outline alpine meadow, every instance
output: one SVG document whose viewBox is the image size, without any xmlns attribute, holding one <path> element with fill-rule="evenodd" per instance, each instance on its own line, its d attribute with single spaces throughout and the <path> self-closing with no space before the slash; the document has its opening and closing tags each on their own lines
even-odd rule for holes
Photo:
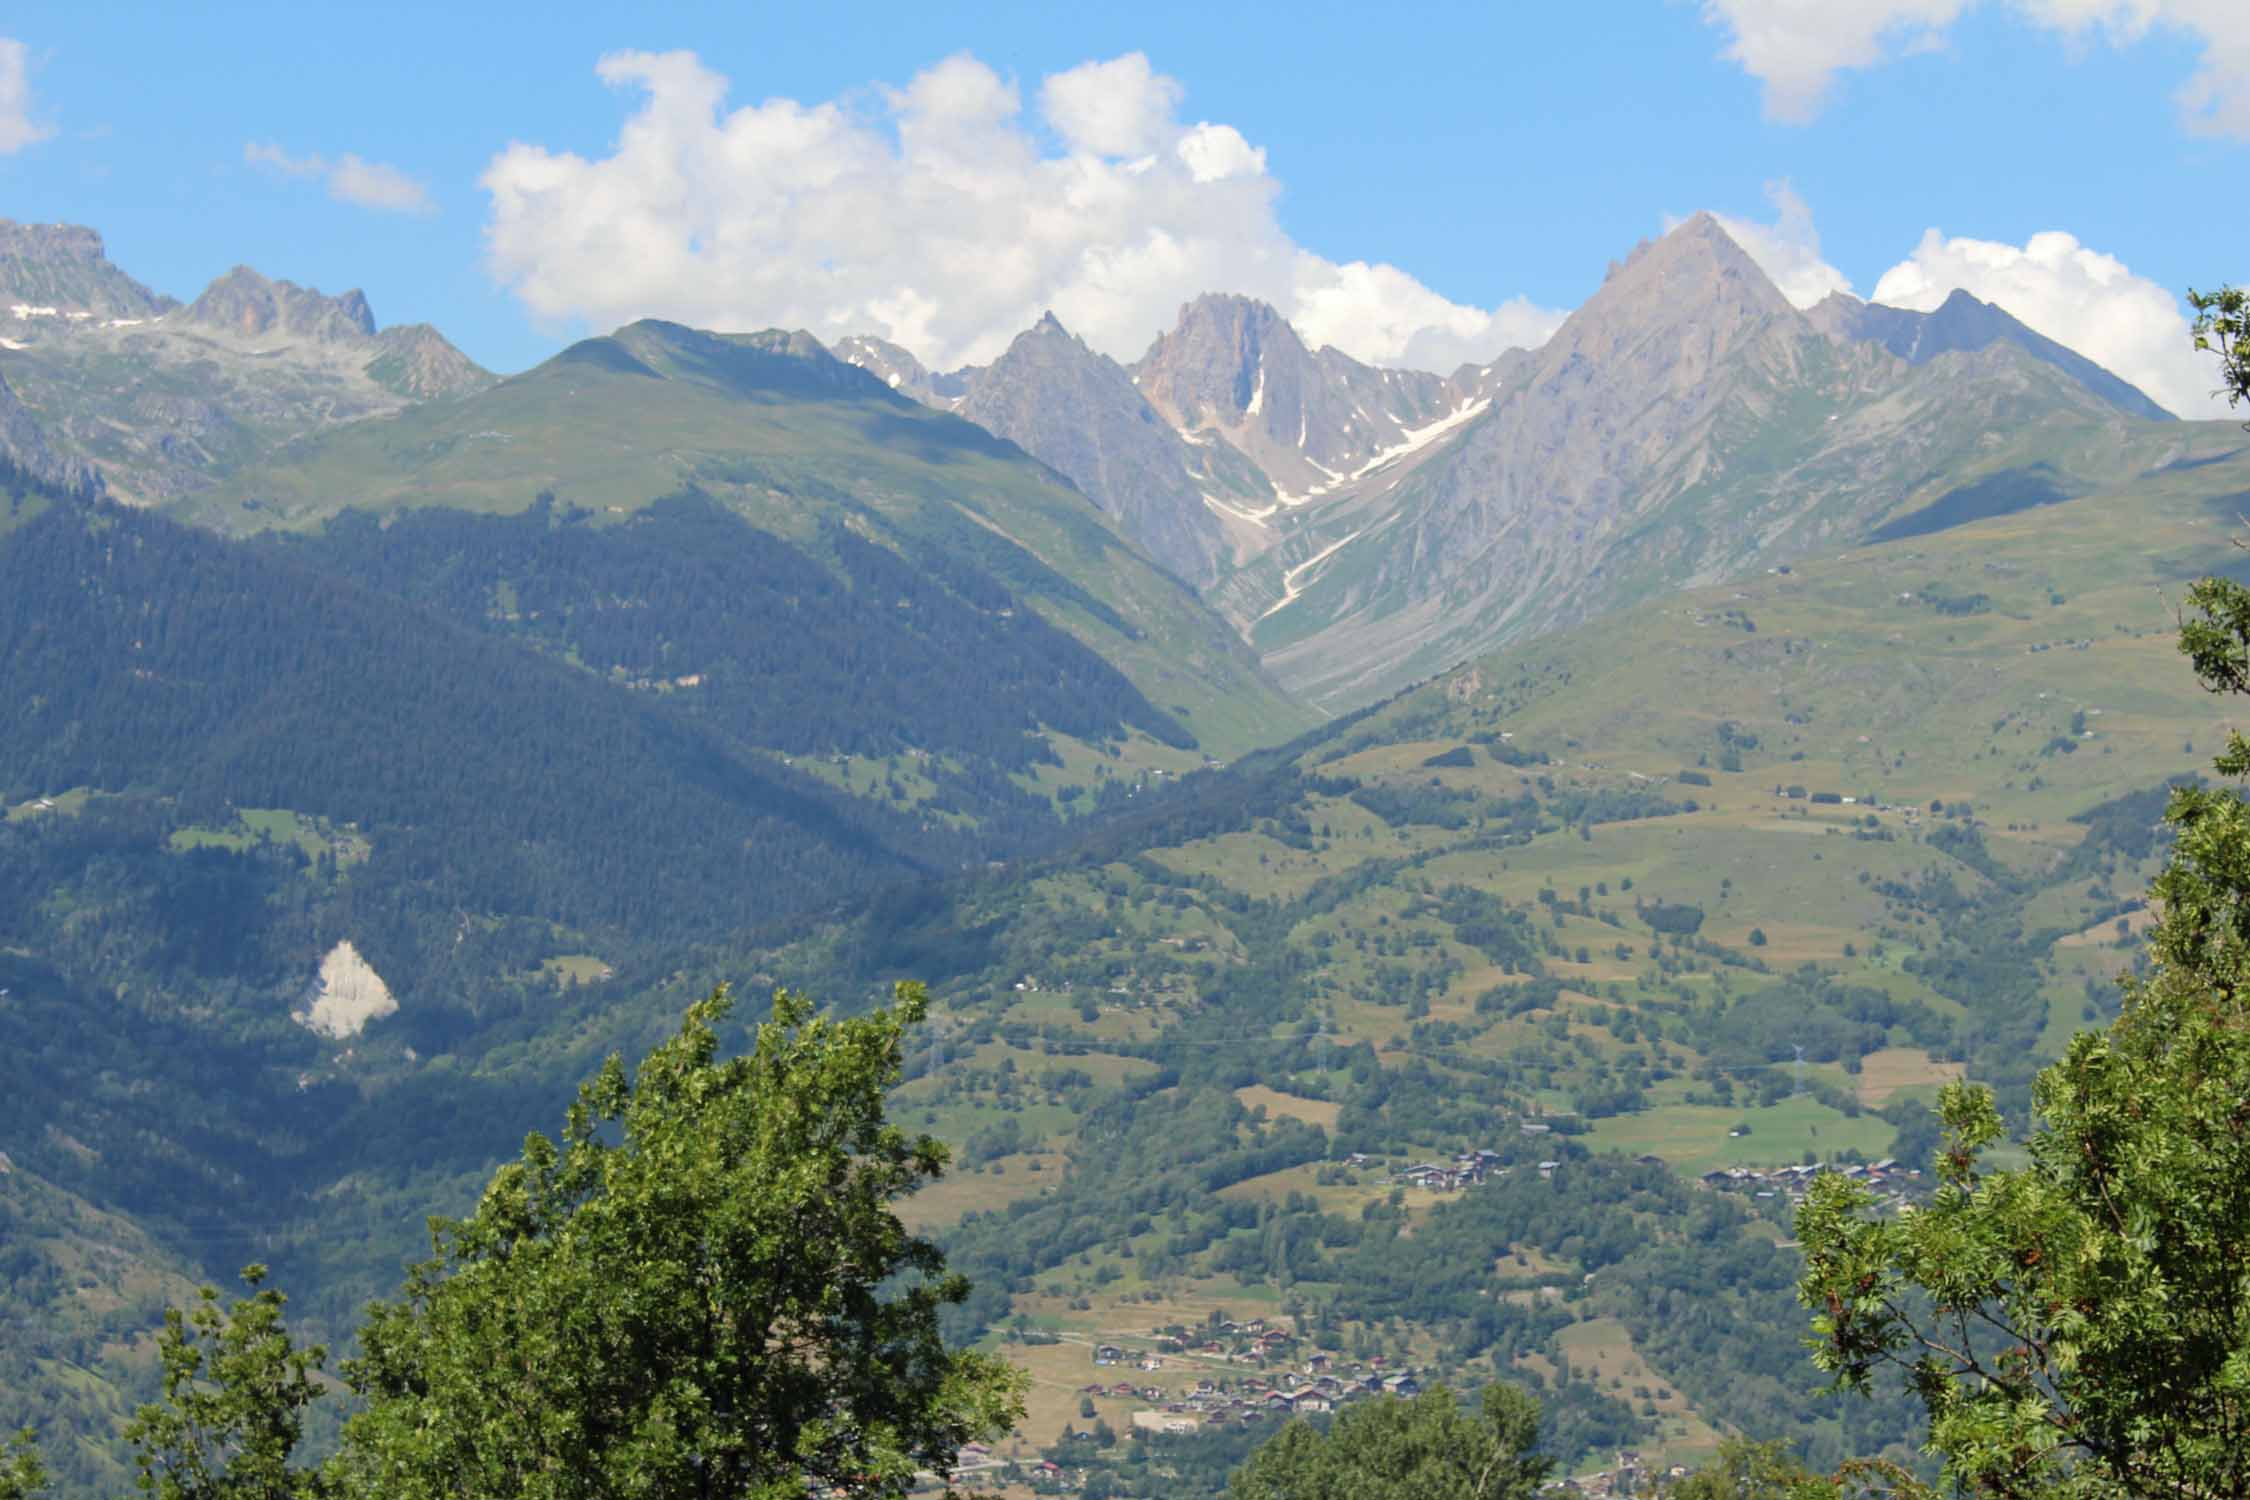
<svg viewBox="0 0 2250 1500">
<path fill-rule="evenodd" d="M 2032 1500 L 2227 1500 L 2250 1474 L 2250 302 L 2223 183 L 2250 165 L 2250 13 L 2193 4 L 1741 0 L 1429 19 L 1157 6 L 1120 17 L 876 7 L 846 22 L 691 5 L 659 19 L 489 11 L 110 13 L 33 2 L 0 40 L 0 732 L 0 1500 L 876 1500 L 913 1495 L 1098 1500 Z"/>
</svg>

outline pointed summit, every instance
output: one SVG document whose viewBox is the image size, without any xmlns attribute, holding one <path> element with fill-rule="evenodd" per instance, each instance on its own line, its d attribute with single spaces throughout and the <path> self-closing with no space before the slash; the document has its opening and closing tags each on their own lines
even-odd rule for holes
<svg viewBox="0 0 2250 1500">
<path fill-rule="evenodd" d="M 1272 498 L 1294 504 L 1332 490 L 1383 452 L 1396 450 L 1406 432 L 1447 413 L 1444 379 L 1426 372 L 1375 369 L 1327 346 L 1314 353 L 1291 324 L 1269 303 L 1242 296 L 1212 294 L 1185 305 L 1175 329 L 1161 336 L 1133 371 L 1152 406 L 1183 432 L 1213 431 L 1256 465 L 1272 488 Z"/>
<path fill-rule="evenodd" d="M 1160 563 L 1198 588 L 1210 582 L 1227 541 L 1192 475 L 1199 457 L 1159 416 L 1122 366 L 1086 346 L 1049 311 L 989 367 L 966 373 L 968 391 L 956 408 L 962 415 L 1038 457 L 1111 515 Z"/>
<path fill-rule="evenodd" d="M 1759 316 L 1785 315 L 1794 311 L 1773 281 L 1710 212 L 1699 212 L 1655 241 L 1642 241 L 1622 265 L 1616 266 L 1586 307 L 1592 310 L 1604 302 L 1626 302 L 1649 308 L 1669 303 L 1697 316 L 1723 311 Z"/>
<path fill-rule="evenodd" d="M 1278 375 L 1286 382 L 1311 361 L 1310 351 L 1280 313 L 1269 304 L 1239 295 L 1206 294 L 1183 306 L 1175 329 L 1161 336 L 1135 368 L 1145 396 L 1186 430 L 1212 422 L 1223 426 L 1264 412 L 1268 380 Z"/>
</svg>

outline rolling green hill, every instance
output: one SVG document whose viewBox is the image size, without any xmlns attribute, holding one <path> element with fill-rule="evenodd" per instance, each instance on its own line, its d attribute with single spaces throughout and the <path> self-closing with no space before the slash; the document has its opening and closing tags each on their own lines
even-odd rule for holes
<svg viewBox="0 0 2250 1500">
<path fill-rule="evenodd" d="M 694 492 L 766 534 L 803 545 L 840 526 L 930 571 L 969 569 L 1008 592 L 1118 668 L 1204 752 L 1226 758 L 1309 725 L 1313 718 L 1264 677 L 1247 647 L 1182 584 L 1149 562 L 1094 505 L 1016 448 L 964 420 L 911 402 L 800 334 L 717 335 L 646 321 L 580 345 L 477 396 L 309 438 L 270 464 L 179 506 L 179 517 L 231 533 L 314 530 L 353 510 L 383 515 L 432 508 L 502 516 L 525 512 L 543 495 L 605 527 L 621 525 L 656 502 Z"/>
</svg>

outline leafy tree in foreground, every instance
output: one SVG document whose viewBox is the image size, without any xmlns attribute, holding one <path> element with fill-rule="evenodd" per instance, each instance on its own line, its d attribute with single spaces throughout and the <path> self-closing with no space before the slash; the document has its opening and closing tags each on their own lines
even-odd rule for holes
<svg viewBox="0 0 2250 1500">
<path fill-rule="evenodd" d="M 350 1420 L 333 1474 L 347 1491 L 399 1500 L 546 1500 L 550 1497 L 791 1497 L 830 1485 L 854 1497 L 902 1494 L 919 1468 L 945 1472 L 962 1442 L 1003 1433 L 1021 1413 L 1021 1376 L 1001 1359 L 945 1347 L 937 1315 L 968 1292 L 934 1246 L 905 1232 L 890 1205 L 942 1171 L 947 1151 L 932 1137 L 910 1138 L 884 1120 L 884 1091 L 900 1077 L 901 1033 L 925 1012 L 919 986 L 899 985 L 893 1008 L 844 1022 L 817 1016 L 807 999 L 781 991 L 749 1054 L 721 1061 L 715 1029 L 732 1007 L 724 987 L 690 1010 L 682 1029 L 629 1076 L 615 1057 L 580 1091 L 558 1143 L 533 1134 L 466 1219 L 432 1221 L 435 1258 L 413 1270 L 399 1300 L 372 1309 L 345 1378 L 368 1405 Z"/>
<path fill-rule="evenodd" d="M 34 1430 L 26 1426 L 0 1449 L 0 1500 L 35 1500 L 46 1492 L 47 1476 L 39 1455 Z"/>
<path fill-rule="evenodd" d="M 2083 1033 L 2037 1082 L 2027 1168 L 1983 1173 L 1978 1156 L 2004 1134 L 1989 1091 L 1955 1084 L 1940 1099 L 1947 1135 L 1934 1202 L 1910 1218 L 1869 1219 L 1867 1191 L 1833 1175 L 1817 1182 L 1797 1220 L 1807 1262 L 1799 1294 L 1815 1312 L 1814 1359 L 1845 1387 L 1865 1390 L 1878 1367 L 1904 1366 L 1929 1412 L 1931 1444 L 1955 1485 L 1976 1495 L 2223 1497 L 2250 1494 L 2250 809 L 2231 788 L 2178 788 L 2166 813 L 2178 841 L 2150 894 L 2159 911 L 2146 980 L 2125 979 L 2122 1015 L 2108 1030 Z M 2181 646 L 2211 692 L 2250 693 L 2250 589 L 2210 578 L 2191 588 Z M 2250 775 L 2250 742 L 2234 733 L 2215 765 L 2223 776 Z"/>
<path fill-rule="evenodd" d="M 324 1393 L 314 1378 L 326 1358 L 320 1346 L 297 1347 L 282 1324 L 285 1295 L 263 1284 L 266 1268 L 252 1264 L 241 1275 L 252 1294 L 222 1309 L 217 1288 L 205 1287 L 192 1313 L 169 1308 L 159 1340 L 164 1400 L 143 1407 L 125 1429 L 126 1440 L 135 1450 L 139 1490 L 163 1500 L 281 1500 L 316 1493 L 315 1475 L 291 1465 L 306 1408 Z"/>
<path fill-rule="evenodd" d="M 1473 1413 L 1451 1390 L 1439 1385 L 1412 1399 L 1378 1399 L 1354 1405 L 1341 1414 L 1325 1434 L 1303 1421 L 1292 1421 L 1261 1446 L 1230 1480 L 1229 1500 L 1529 1500 L 1550 1471 L 1551 1461 L 1534 1454 L 1540 1411 L 1538 1400 L 1516 1387 L 1496 1382 L 1485 1387 Z"/>
<path fill-rule="evenodd" d="M 2201 294 L 2190 291 L 2187 299 L 2197 314 L 2193 329 L 2196 349 L 2217 354 L 2221 362 L 2222 392 L 2227 396 L 2230 407 L 2250 397 L 2250 290 L 2224 286 L 2218 292 Z"/>
</svg>

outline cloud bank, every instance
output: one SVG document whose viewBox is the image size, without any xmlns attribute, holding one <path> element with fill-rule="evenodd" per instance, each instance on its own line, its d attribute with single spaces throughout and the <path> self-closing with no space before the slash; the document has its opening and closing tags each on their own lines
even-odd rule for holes
<svg viewBox="0 0 2250 1500">
<path fill-rule="evenodd" d="M 1868 301 L 1932 312 L 1957 288 L 2002 308 L 2029 327 L 2099 363 L 2181 417 L 2205 419 L 2228 416 L 2210 357 L 2194 352 L 2188 319 L 2174 292 L 2133 272 L 2118 258 L 2086 246 L 2061 230 L 2035 234 L 2022 246 L 1945 234 L 1927 229 L 1911 254 L 1881 273 Z M 1811 212 L 1785 181 L 1766 188 L 1777 218 L 1770 224 L 1715 214 L 1721 224 L 1798 308 L 1808 308 L 1832 292 L 1853 293 L 1849 278 L 1822 259 Z"/>
<path fill-rule="evenodd" d="M 40 124 L 32 117 L 32 98 L 28 49 L 21 41 L 0 37 L 0 156 L 12 155 L 53 135 L 52 128 Z"/>
<path fill-rule="evenodd" d="M 366 160 L 351 152 L 332 161 L 318 155 L 295 157 L 273 142 L 246 144 L 243 159 L 252 165 L 284 177 L 322 179 L 330 198 L 377 211 L 427 215 L 436 211 L 436 204 L 422 184 L 398 168 Z"/>
<path fill-rule="evenodd" d="M 906 346 L 936 368 L 989 360 L 1048 309 L 1100 351 L 1130 361 L 1201 292 L 1237 291 L 1275 303 L 1313 345 L 1331 344 L 1363 360 L 1443 369 L 1544 340 L 1563 315 L 1516 299 L 1491 309 L 1453 303 L 1390 264 L 1333 263 L 1296 246 L 1279 225 L 1265 153 L 1230 125 L 1181 119 L 1182 88 L 1135 53 L 1045 77 L 1028 114 L 1016 86 L 973 57 L 960 54 L 862 102 L 774 100 L 728 109 L 726 81 L 689 52 L 620 52 L 600 59 L 597 76 L 640 97 L 609 154 L 594 159 L 519 141 L 494 157 L 481 180 L 491 199 L 487 238 L 491 270 L 538 317 L 608 327 L 649 315 L 717 328 L 804 327 L 825 338 L 870 331 Z"/>
<path fill-rule="evenodd" d="M 1764 84 L 1766 112 L 1774 119 L 1800 124 L 1816 116 L 1836 75 L 1945 45 L 1950 27 L 1976 0 L 1704 0 L 1704 17 L 1731 37 L 1722 54 Z M 2080 42 L 2097 39 L 2125 47 L 2157 31 L 2182 34 L 2201 48 L 2198 64 L 2175 95 L 2184 125 L 2193 131 L 2250 141 L 2250 5 L 2241 0 L 2012 0 L 2011 9 L 2033 24 Z"/>
</svg>

